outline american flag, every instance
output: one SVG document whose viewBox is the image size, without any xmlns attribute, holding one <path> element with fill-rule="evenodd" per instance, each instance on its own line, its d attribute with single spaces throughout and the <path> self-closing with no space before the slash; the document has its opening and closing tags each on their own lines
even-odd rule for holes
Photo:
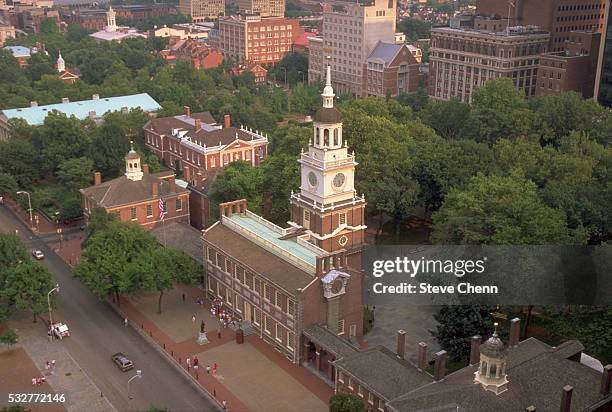
<svg viewBox="0 0 612 412">
<path fill-rule="evenodd" d="M 164 203 L 161 197 L 160 196 L 158 203 L 158 207 L 159 211 L 160 221 L 164 221 L 166 213 L 164 207 Z"/>
</svg>

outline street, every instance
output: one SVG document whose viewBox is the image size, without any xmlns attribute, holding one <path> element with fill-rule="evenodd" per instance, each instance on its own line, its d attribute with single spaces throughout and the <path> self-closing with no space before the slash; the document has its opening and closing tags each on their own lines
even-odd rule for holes
<svg viewBox="0 0 612 412">
<path fill-rule="evenodd" d="M 78 279 L 74 278 L 68 265 L 50 248 L 43 241 L 32 235 L 28 228 L 5 207 L 0 206 L 0 232 L 14 232 L 18 228 L 18 234 L 25 242 L 29 250 L 36 248 L 41 250 L 46 257 L 40 262 L 51 271 L 55 280 L 60 286 L 60 291 L 56 296 L 57 308 L 54 312 L 54 319 L 66 322 L 70 328 L 71 336 L 54 344 L 64 345 L 69 353 L 115 407 L 118 411 L 131 410 L 143 410 L 153 406 L 174 411 L 214 411 L 219 409 L 209 400 L 203 397 L 153 348 L 132 328 L 124 326 L 123 320 L 104 303 L 95 297 Z M 117 352 L 123 352 L 132 360 L 135 366 L 133 370 L 123 373 L 111 362 L 111 355 Z M 128 400 L 127 391 L 127 380 L 135 375 L 137 369 L 142 370 L 142 379 L 134 379 L 131 383 L 132 401 Z"/>
</svg>

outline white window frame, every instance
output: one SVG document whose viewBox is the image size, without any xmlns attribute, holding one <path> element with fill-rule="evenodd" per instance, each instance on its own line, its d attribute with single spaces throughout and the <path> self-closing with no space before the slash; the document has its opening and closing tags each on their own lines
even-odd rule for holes
<svg viewBox="0 0 612 412">
<path fill-rule="evenodd" d="M 374 403 L 374 401 L 372 392 L 368 392 L 368 400 L 367 400 L 369 404 L 373 405 Z"/>
<path fill-rule="evenodd" d="M 339 213 L 339 225 L 346 225 L 347 214 L 346 212 L 343 212 Z"/>
<path fill-rule="evenodd" d="M 130 217 L 131 221 L 136 221 L 138 220 L 137 213 L 137 208 L 135 207 L 131 207 L 130 210 Z"/>
<path fill-rule="evenodd" d="M 362 399 L 364 397 L 363 393 L 363 389 L 362 385 L 358 384 L 357 393 L 358 391 L 358 397 L 359 395 Z"/>
<path fill-rule="evenodd" d="M 282 343 L 282 332 L 283 328 L 279 322 L 277 321 L 275 324 L 275 340 L 280 343 Z"/>
<path fill-rule="evenodd" d="M 344 319 L 340 319 L 338 322 L 338 328 L 339 330 L 338 335 L 344 335 L 345 331 L 345 321 Z"/>
<path fill-rule="evenodd" d="M 146 217 L 149 218 L 153 217 L 153 206 L 152 204 L 148 204 L 147 206 L 146 204 Z"/>
</svg>

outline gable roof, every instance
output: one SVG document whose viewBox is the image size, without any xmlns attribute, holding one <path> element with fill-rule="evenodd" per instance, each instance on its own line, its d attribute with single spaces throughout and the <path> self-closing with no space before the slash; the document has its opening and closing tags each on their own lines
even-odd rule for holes
<svg viewBox="0 0 612 412">
<path fill-rule="evenodd" d="M 367 59 L 379 59 L 383 61 L 386 66 L 390 65 L 403 47 L 403 44 L 385 43 L 379 40 L 370 53 Z"/>
<path fill-rule="evenodd" d="M 188 193 L 188 190 L 175 184 L 173 190 L 170 189 L 170 182 L 160 178 L 168 173 L 162 172 L 157 174 L 144 175 L 142 180 L 133 181 L 124 176 L 119 177 L 84 189 L 80 189 L 81 193 L 94 201 L 99 207 L 109 208 L 141 202 L 175 195 L 182 193 Z M 158 194 L 154 195 L 152 189 L 153 184 L 158 184 Z"/>
<path fill-rule="evenodd" d="M 338 336 L 322 326 L 315 324 L 313 324 L 302 331 L 303 334 L 311 340 L 319 344 L 325 348 L 325 350 L 332 352 L 338 358 L 346 357 L 354 355 L 360 350 L 355 347 L 347 340 Z"/>
<path fill-rule="evenodd" d="M 474 374 L 478 368 L 478 364 L 466 367 L 447 376 L 443 381 L 429 384 L 413 390 L 387 403 L 387 408 L 392 411 L 437 410 L 453 410 L 483 412 L 487 411 L 506 412 L 521 411 L 532 405 L 539 411 L 559 410 L 563 385 L 571 385 L 574 389 L 572 395 L 572 411 L 584 411 L 604 398 L 598 393 L 602 374 L 582 364 L 565 358 L 568 353 L 573 353 L 581 344 L 573 340 L 556 348 L 551 347 L 536 339 L 530 338 L 519 343 L 517 347 L 509 348 L 507 362 L 508 390 L 498 395 L 483 389 L 481 385 L 474 383 Z M 612 403 L 612 396 L 608 395 L 607 399 Z"/>
<path fill-rule="evenodd" d="M 183 252 L 201 264 L 203 264 L 203 253 L 201 237 L 201 232 L 188 224 L 175 221 L 167 222 L 164 227 L 158 226 L 152 229 L 151 233 L 155 236 L 159 243 L 171 248 L 179 250 Z"/>
<path fill-rule="evenodd" d="M 408 361 L 398 358 L 395 353 L 383 346 L 377 347 L 345 357 L 333 362 L 334 366 L 361 382 L 371 391 L 386 400 L 393 399 L 433 381 L 432 377 L 420 371 Z"/>
</svg>

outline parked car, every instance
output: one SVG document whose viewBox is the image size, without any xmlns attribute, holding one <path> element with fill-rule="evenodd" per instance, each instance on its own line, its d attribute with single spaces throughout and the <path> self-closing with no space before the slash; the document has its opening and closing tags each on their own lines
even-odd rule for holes
<svg viewBox="0 0 612 412">
<path fill-rule="evenodd" d="M 42 260 L 44 258 L 44 254 L 39 250 L 33 250 L 32 253 L 33 257 L 38 260 Z"/>
<path fill-rule="evenodd" d="M 61 340 L 65 337 L 69 337 L 70 336 L 70 332 L 67 325 L 63 323 L 59 322 L 51 325 L 49 329 L 48 335 L 52 334 L 57 338 Z"/>
<path fill-rule="evenodd" d="M 118 366 L 120 370 L 124 372 L 129 370 L 133 368 L 134 366 L 131 360 L 128 359 L 126 355 L 120 352 L 119 352 L 112 355 L 112 359 L 114 363 Z"/>
</svg>

